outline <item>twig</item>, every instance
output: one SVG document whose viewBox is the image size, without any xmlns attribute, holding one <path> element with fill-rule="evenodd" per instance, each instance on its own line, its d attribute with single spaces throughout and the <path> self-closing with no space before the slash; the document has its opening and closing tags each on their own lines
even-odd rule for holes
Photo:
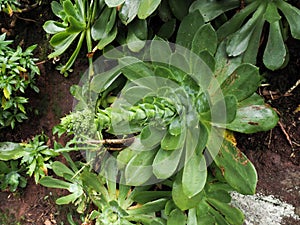
<svg viewBox="0 0 300 225">
<path fill-rule="evenodd" d="M 293 144 L 289 135 L 286 131 L 282 123 L 281 122 L 280 120 L 278 123 L 281 129 L 286 137 L 286 138 L 291 146 L 293 151 L 294 151 Z"/>
<path fill-rule="evenodd" d="M 293 86 L 283 95 L 285 96 L 289 96 L 294 89 L 297 88 L 297 87 L 300 83 L 300 79 L 299 79 L 294 86 Z"/>
<path fill-rule="evenodd" d="M 131 138 L 123 139 L 112 139 L 96 140 L 92 140 L 88 141 L 88 143 L 93 144 L 106 144 L 110 145 L 123 144 L 123 145 L 127 144 L 131 144 L 134 140 L 136 138 L 132 137 Z"/>
</svg>

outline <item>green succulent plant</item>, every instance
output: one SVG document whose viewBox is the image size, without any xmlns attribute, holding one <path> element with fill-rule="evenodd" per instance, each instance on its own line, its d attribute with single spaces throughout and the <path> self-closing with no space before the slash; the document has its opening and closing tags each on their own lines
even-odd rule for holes
<svg viewBox="0 0 300 225">
<path fill-rule="evenodd" d="M 254 166 L 230 139 L 226 138 L 227 130 L 245 133 L 252 133 L 271 129 L 277 124 L 278 118 L 274 110 L 265 104 L 262 98 L 255 92 L 262 81 L 257 67 L 227 57 L 224 43 L 218 46 L 216 33 L 211 25 L 206 24 L 199 11 L 194 11 L 183 18 L 176 37 L 176 45 L 172 45 L 158 38 L 152 41 L 142 52 L 140 58 L 115 50 L 106 53 L 117 66 L 107 71 L 96 74 L 81 88 L 77 87 L 74 94 L 79 101 L 76 113 L 83 113 L 82 109 L 88 107 L 96 113 L 93 120 L 97 135 L 86 137 L 86 143 L 91 152 L 98 151 L 103 156 L 99 170 L 108 181 L 110 177 L 106 174 L 109 166 L 104 162 L 110 162 L 111 170 L 123 177 L 121 184 L 133 186 L 143 186 L 168 181 L 172 190 L 171 206 L 167 209 L 168 223 L 181 217 L 180 221 L 199 221 L 203 218 L 211 223 L 243 224 L 243 217 L 240 211 L 229 206 L 230 198 L 228 194 L 229 189 L 245 194 L 255 194 L 257 176 Z M 125 141 L 134 140 L 119 152 L 108 154 L 110 148 L 105 145 L 106 139 L 102 140 L 107 133 Z M 214 184 L 217 180 L 221 183 L 219 187 L 220 195 L 213 196 L 210 189 L 214 189 Z M 82 123 L 87 124 L 92 121 L 89 116 L 87 120 Z M 60 124 L 66 128 L 71 127 L 67 124 Z M 69 121 L 68 117 L 77 118 L 70 115 L 63 121 Z M 120 86 L 120 80 L 127 82 Z M 98 136 L 101 140 L 91 140 Z M 189 209 L 188 216 L 184 211 Z M 79 134 L 81 142 L 83 136 Z M 111 59 L 106 58 L 106 63 Z"/>
</svg>

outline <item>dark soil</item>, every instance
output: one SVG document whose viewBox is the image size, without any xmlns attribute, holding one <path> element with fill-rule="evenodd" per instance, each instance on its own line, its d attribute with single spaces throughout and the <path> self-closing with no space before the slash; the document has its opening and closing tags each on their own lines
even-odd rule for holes
<svg viewBox="0 0 300 225">
<path fill-rule="evenodd" d="M 267 86 L 261 87 L 258 92 L 265 97 L 267 103 L 277 111 L 281 121 L 272 131 L 257 133 L 252 135 L 236 134 L 239 148 L 244 152 L 255 165 L 259 176 L 258 191 L 267 194 L 272 194 L 296 207 L 296 213 L 300 216 L 300 85 L 288 94 L 284 94 L 300 79 L 300 41 L 289 40 L 288 45 L 290 52 L 290 63 L 285 69 L 274 72 L 269 71 L 265 75 Z M 13 18 L 6 15 L 0 14 L 0 27 L 10 32 L 11 37 L 16 39 L 18 43 L 26 47 L 32 44 L 40 43 L 36 52 L 38 59 L 46 60 L 40 64 L 41 75 L 37 81 L 37 85 L 40 89 L 40 93 L 28 92 L 27 94 L 30 100 L 29 120 L 18 126 L 13 130 L 5 129 L 0 132 L 0 141 L 23 141 L 43 132 L 52 139 L 57 138 L 52 136 L 52 127 L 58 124 L 61 118 L 72 110 L 73 99 L 69 91 L 70 86 L 79 82 L 80 76 L 87 67 L 86 60 L 80 61 L 75 67 L 74 71 L 67 79 L 57 72 L 52 62 L 47 60 L 46 56 L 50 51 L 47 38 L 41 27 L 45 21 L 51 18 L 49 4 L 45 0 L 43 5 L 28 13 L 24 13 L 16 18 L 15 25 L 10 28 Z M 26 188 L 14 194 L 7 192 L 0 192 L 0 212 L 8 212 L 26 225 L 59 224 L 60 221 L 65 221 L 66 213 L 73 210 L 72 208 L 63 209 L 56 206 L 53 199 L 60 194 L 57 190 L 47 189 L 36 184 L 30 179 Z M 299 222 L 286 219 L 286 224 L 300 224 Z"/>
</svg>

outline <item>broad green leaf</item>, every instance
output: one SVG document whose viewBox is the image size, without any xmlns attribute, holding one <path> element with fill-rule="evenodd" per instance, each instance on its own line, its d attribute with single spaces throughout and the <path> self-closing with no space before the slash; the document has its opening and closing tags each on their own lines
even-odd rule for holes
<svg viewBox="0 0 300 225">
<path fill-rule="evenodd" d="M 145 40 L 146 40 L 148 35 L 147 24 L 146 20 L 135 20 L 135 21 L 129 24 L 128 27 L 128 32 L 126 40 L 128 47 L 131 51 L 136 52 L 140 51 L 145 45 Z"/>
<path fill-rule="evenodd" d="M 207 200 L 209 203 L 211 205 L 222 214 L 225 218 L 230 224 L 241 225 L 244 223 L 244 216 L 242 212 L 238 209 L 234 207 L 229 205 L 229 204 L 218 201 L 218 199 L 214 199 L 208 198 Z"/>
<path fill-rule="evenodd" d="M 187 132 L 183 131 L 178 135 L 173 135 L 168 131 L 163 138 L 161 142 L 161 148 L 165 150 L 173 150 L 178 149 L 183 147 L 185 141 L 186 133 Z"/>
<path fill-rule="evenodd" d="M 64 12 L 68 15 L 66 16 L 70 16 L 77 19 L 78 21 L 83 22 L 84 22 L 82 17 L 80 17 L 79 13 L 78 15 L 78 11 L 75 4 L 74 6 L 72 2 L 71 1 L 71 0 L 64 0 L 62 6 L 63 4 L 63 8 Z"/>
<path fill-rule="evenodd" d="M 191 198 L 189 198 L 184 194 L 182 184 L 182 174 L 177 174 L 176 178 L 173 184 L 172 192 L 172 196 L 173 200 L 177 207 L 181 209 L 181 210 L 185 210 L 193 208 L 197 206 L 204 196 L 203 197 L 203 192 L 201 192 L 195 196 Z"/>
<path fill-rule="evenodd" d="M 118 168 L 121 169 L 125 168 L 125 167 L 128 163 L 136 154 L 136 152 L 131 149 L 129 147 L 124 149 L 118 154 L 117 158 Z"/>
<path fill-rule="evenodd" d="M 73 176 L 75 173 L 64 164 L 58 161 L 56 161 L 52 163 L 52 166 L 51 164 L 52 169 L 57 176 L 64 177 L 65 173 L 66 174 Z"/>
<path fill-rule="evenodd" d="M 141 144 L 147 148 L 152 148 L 157 147 L 160 143 L 166 132 L 166 131 L 160 128 L 155 127 L 151 126 L 147 126 L 143 128 L 140 135 Z"/>
<path fill-rule="evenodd" d="M 157 33 L 158 36 L 164 39 L 168 39 L 171 38 L 171 37 L 174 33 L 176 29 L 176 20 L 177 19 L 173 18 L 169 20 L 163 24 Z"/>
<path fill-rule="evenodd" d="M 259 1 L 253 1 L 244 8 L 242 9 L 237 13 L 229 20 L 223 24 L 219 29 L 218 27 L 217 33 L 218 39 L 221 41 L 228 37 L 231 34 L 237 31 L 241 26 L 244 22 L 245 19 L 254 11 L 255 11 L 260 3 Z"/>
<path fill-rule="evenodd" d="M 106 3 L 108 7 L 115 7 L 119 6 L 125 2 L 125 0 L 105 0 L 105 4 Z"/>
<path fill-rule="evenodd" d="M 58 2 L 56 1 L 52 1 L 51 3 L 51 7 L 52 11 L 57 17 L 62 18 L 60 13 L 63 9 L 62 5 Z"/>
<path fill-rule="evenodd" d="M 258 21 L 256 26 L 253 32 L 249 42 L 248 46 L 246 50 L 242 56 L 243 60 L 241 60 L 245 63 L 249 63 L 255 65 L 256 65 L 257 60 L 257 56 L 261 42 L 261 37 L 263 29 L 264 23 L 265 25 L 265 21 L 266 20 L 262 19 Z"/>
<path fill-rule="evenodd" d="M 126 25 L 130 23 L 136 16 L 137 15 L 140 3 L 140 0 L 125 0 L 124 4 L 122 6 L 120 11 L 119 12 L 119 18 L 121 19 L 122 23 Z"/>
<path fill-rule="evenodd" d="M 95 22 L 91 29 L 91 35 L 94 41 L 95 40 L 99 40 L 104 38 L 107 37 L 114 26 L 114 21 L 116 17 L 116 9 L 105 7 L 103 11 Z M 107 25 L 111 24 L 110 25 L 110 26 Z"/>
<path fill-rule="evenodd" d="M 148 180 L 153 175 L 152 168 L 152 163 L 157 152 L 157 150 L 147 150 L 145 151 L 141 151 L 138 153 L 130 160 L 125 169 L 125 174 L 126 184 L 128 185 L 132 185 L 137 186 L 145 184 Z"/>
<path fill-rule="evenodd" d="M 228 38 L 226 50 L 229 56 L 233 56 L 234 57 L 239 55 L 244 52 L 247 48 L 252 34 L 257 24 L 257 21 L 261 19 L 263 15 L 266 5 L 262 3 L 257 9 L 253 15 L 247 22 L 247 23 L 243 25 L 240 29 L 231 36 Z"/>
<path fill-rule="evenodd" d="M 218 46 L 218 48 L 214 58 L 216 64 L 215 67 L 214 75 L 219 83 L 222 84 L 233 72 L 241 63 L 242 59 L 241 57 L 234 57 L 236 58 L 228 57 L 228 56 L 226 52 L 226 46 L 225 41 L 222 41 Z"/>
<path fill-rule="evenodd" d="M 226 125 L 227 129 L 243 133 L 252 133 L 269 130 L 276 126 L 276 125 L 278 121 L 278 117 L 275 111 L 269 107 L 264 105 L 250 105 L 238 109 L 236 115 L 236 117 L 232 123 Z"/>
<path fill-rule="evenodd" d="M 228 204 L 230 203 L 232 198 L 231 197 L 231 196 L 227 190 L 225 189 L 227 188 L 216 190 L 217 189 L 212 189 L 206 188 L 208 189 L 207 192 L 207 197 L 211 199 L 215 199 L 223 203 L 228 203 Z"/>
<path fill-rule="evenodd" d="M 240 101 L 252 95 L 257 89 L 260 83 L 261 78 L 259 74 L 258 68 L 250 64 L 242 64 L 232 72 L 232 74 L 223 82 L 221 86 L 223 93 L 223 95 L 232 95 L 236 97 L 238 101 Z"/>
<path fill-rule="evenodd" d="M 191 6 L 192 0 L 168 0 L 169 5 L 171 10 L 174 15 L 178 20 L 182 21 L 185 16 L 188 15 L 188 11 L 190 4 Z"/>
<path fill-rule="evenodd" d="M 141 86 L 132 86 L 134 87 L 124 88 L 123 88 L 121 96 L 130 104 L 134 105 L 136 104 L 142 99 L 148 95 L 154 92 L 153 91 L 153 90 L 147 87 Z"/>
<path fill-rule="evenodd" d="M 141 78 L 144 78 L 154 76 L 154 75 L 153 71 L 148 68 L 143 62 L 130 57 L 125 57 L 119 60 L 119 61 L 122 66 L 123 66 L 121 70 L 126 77 L 130 80 L 134 82 L 136 82 L 143 81 L 139 79 Z"/>
<path fill-rule="evenodd" d="M 241 108 L 246 106 L 257 105 L 264 105 L 264 103 L 265 103 L 263 98 L 259 95 L 256 93 L 252 93 L 254 94 L 249 97 L 245 99 L 238 103 L 238 108 Z"/>
<path fill-rule="evenodd" d="M 77 193 L 73 193 L 59 198 L 54 202 L 58 205 L 61 205 L 68 204 L 75 201 L 78 198 Z"/>
<path fill-rule="evenodd" d="M 48 176 L 44 176 L 46 177 L 42 177 L 39 181 L 39 184 L 43 185 L 43 186 L 52 188 L 69 189 L 71 184 L 71 183 L 61 180 Z"/>
<path fill-rule="evenodd" d="M 90 89 L 95 92 L 97 93 L 101 93 L 102 92 L 111 86 L 112 83 L 118 78 L 121 73 L 120 71 L 120 67 L 115 67 L 110 70 L 97 74 L 94 75 L 91 81 L 90 85 Z"/>
<path fill-rule="evenodd" d="M 270 28 L 269 35 L 266 47 L 264 52 L 263 59 L 264 64 L 268 69 L 273 70 L 279 69 L 284 63 L 286 59 L 287 53 L 287 51 L 284 42 L 279 21 L 277 21 L 270 24 Z"/>
<path fill-rule="evenodd" d="M 257 174 L 255 169 L 253 165 L 241 151 L 235 146 L 231 142 L 224 140 L 217 155 L 215 156 L 214 161 L 220 169 L 224 177 L 229 184 L 237 191 L 242 194 L 254 194 L 255 192 L 257 181 Z"/>
<path fill-rule="evenodd" d="M 204 187 L 206 182 L 207 174 L 206 162 L 204 157 L 203 154 L 196 154 L 196 150 L 193 155 L 189 156 L 186 160 L 187 161 L 183 169 L 182 181 L 182 185 L 183 191 L 187 197 L 191 198 L 198 194 L 200 192 L 201 192 Z"/>
<path fill-rule="evenodd" d="M 264 14 L 264 16 L 265 20 L 269 22 L 270 24 L 278 21 L 282 18 L 281 17 L 278 12 L 277 7 L 274 2 L 269 2 L 266 10 Z"/>
<path fill-rule="evenodd" d="M 296 39 L 300 39 L 300 22 L 299 24 L 300 18 L 300 9 L 299 9 L 284 1 L 276 1 L 276 3 L 280 9 L 283 13 L 287 20 L 289 24 L 292 36 Z"/>
<path fill-rule="evenodd" d="M 227 124 L 231 122 L 235 119 L 237 108 L 237 100 L 235 96 L 231 95 L 227 95 L 222 99 L 221 100 L 216 102 L 215 104 L 211 106 L 210 112 L 208 112 L 208 118 L 203 115 L 202 113 L 203 118 L 209 121 L 214 124 L 222 124 L 226 123 Z"/>
<path fill-rule="evenodd" d="M 140 207 L 134 209 L 128 210 L 126 211 L 131 215 L 137 215 L 146 214 L 154 212 L 157 212 L 164 209 L 165 205 L 167 201 L 167 199 L 163 198 L 156 200 L 149 202 L 148 202 L 144 204 Z"/>
<path fill-rule="evenodd" d="M 48 20 L 48 22 L 47 20 L 43 26 L 43 29 L 49 34 L 55 34 L 63 31 L 67 28 L 63 24 L 56 21 L 50 20 Z"/>
<path fill-rule="evenodd" d="M 172 52 L 169 43 L 156 36 L 152 42 L 151 40 L 150 53 L 151 61 L 153 62 L 162 63 L 158 65 L 160 65 L 163 67 L 162 65 L 164 62 L 166 65 L 166 67 L 164 67 L 165 69 L 167 66 L 169 61 L 168 61 Z"/>
<path fill-rule="evenodd" d="M 69 27 L 66 28 L 66 32 L 67 32 L 71 34 L 73 33 L 77 33 L 85 30 L 83 29 L 86 29 L 86 24 L 78 21 L 78 20 L 71 16 L 68 16 L 68 20 L 70 24 Z"/>
<path fill-rule="evenodd" d="M 145 19 L 149 16 L 156 10 L 159 5 L 161 1 L 162 0 L 141 0 L 140 3 L 138 11 L 138 18 L 142 20 Z"/>
<path fill-rule="evenodd" d="M 130 197 L 136 202 L 141 203 L 139 204 L 144 204 L 151 201 L 163 198 L 167 198 L 171 197 L 171 191 L 136 191 L 133 196 Z"/>
<path fill-rule="evenodd" d="M 199 28 L 195 34 L 195 35 L 192 42 L 192 49 L 191 49 L 195 54 L 199 55 L 201 51 L 207 50 L 210 54 L 214 55 L 215 52 L 217 48 L 217 38 L 216 33 L 212 26 L 209 24 L 205 24 Z"/>
<path fill-rule="evenodd" d="M 19 143 L 7 142 L 0 142 L 0 160 L 6 161 L 10 160 L 14 160 L 23 157 L 25 153 L 26 153 L 24 149 Z"/>
<path fill-rule="evenodd" d="M 217 0 L 207 1 L 201 0 L 197 0 L 190 6 L 189 11 L 192 12 L 197 10 L 201 11 L 200 12 L 203 16 L 205 20 L 205 22 L 208 22 L 214 19 L 220 15 L 232 9 L 238 8 L 240 5 L 240 1 L 238 0 L 228 0 L 224 2 L 221 2 Z"/>
<path fill-rule="evenodd" d="M 114 41 L 117 36 L 117 26 L 115 26 L 111 31 L 111 32 L 107 34 L 108 35 L 104 37 L 98 42 L 97 47 L 99 50 L 103 50 L 105 47 L 113 41 Z"/>
<path fill-rule="evenodd" d="M 179 149 L 172 151 L 168 151 L 161 149 L 159 149 L 153 161 L 153 172 L 155 176 L 159 179 L 166 179 L 173 175 L 178 167 L 182 158 L 181 156 L 182 156 L 183 149 Z"/>
<path fill-rule="evenodd" d="M 176 40 L 176 43 L 188 49 L 192 49 L 192 45 L 193 39 L 200 26 L 204 25 L 204 21 L 202 16 L 199 11 L 195 11 L 193 12 L 188 14 L 182 21 L 178 29 Z"/>
<path fill-rule="evenodd" d="M 187 219 L 185 215 L 182 211 L 178 209 L 174 209 L 170 214 L 167 221 L 167 225 L 181 225 L 186 224 L 186 221 Z"/>
<path fill-rule="evenodd" d="M 65 52 L 67 48 L 71 45 L 78 35 L 78 33 L 72 34 L 66 33 L 68 32 L 63 31 L 54 35 L 50 40 L 50 44 L 54 47 L 55 51 L 49 55 L 48 54 L 48 58 L 53 58 L 60 55 Z"/>
</svg>

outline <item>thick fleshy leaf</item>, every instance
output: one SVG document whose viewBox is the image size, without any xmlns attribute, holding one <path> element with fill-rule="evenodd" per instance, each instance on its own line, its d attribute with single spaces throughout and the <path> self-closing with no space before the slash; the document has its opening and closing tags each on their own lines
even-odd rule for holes
<svg viewBox="0 0 300 225">
<path fill-rule="evenodd" d="M 273 23 L 278 21 L 282 18 L 281 17 L 278 12 L 277 7 L 274 2 L 269 2 L 266 10 L 264 14 L 264 18 L 270 23 Z"/>
<path fill-rule="evenodd" d="M 212 26 L 209 24 L 205 24 L 196 31 L 198 32 L 196 32 L 192 42 L 192 50 L 195 54 L 199 55 L 199 53 L 205 50 L 207 50 L 210 54 L 214 55 L 215 52 L 217 48 L 217 38 L 216 33 Z"/>
<path fill-rule="evenodd" d="M 177 19 L 173 18 L 169 20 L 163 24 L 157 33 L 158 36 L 164 39 L 169 39 L 173 35 L 176 30 L 176 20 Z"/>
<path fill-rule="evenodd" d="M 43 185 L 43 186 L 52 188 L 69 189 L 71 184 L 72 183 L 69 183 L 65 181 L 54 178 L 49 176 L 44 176 L 46 177 L 42 177 L 39 181 L 39 184 Z"/>
<path fill-rule="evenodd" d="M 192 0 L 168 0 L 169 5 L 171 10 L 173 14 L 177 19 L 181 21 L 187 14 L 188 16 L 188 11 L 189 7 L 192 2 Z"/>
<path fill-rule="evenodd" d="M 130 23 L 136 16 L 137 15 L 140 3 L 140 0 L 125 0 L 124 4 L 122 6 L 121 10 L 119 12 L 119 18 L 121 19 L 122 23 L 126 25 Z"/>
<path fill-rule="evenodd" d="M 182 181 L 182 185 L 183 191 L 187 197 L 191 198 L 198 194 L 200 192 L 201 192 L 204 187 L 206 182 L 207 174 L 206 162 L 204 157 L 203 154 L 196 154 L 196 150 L 193 155 L 188 158 L 183 169 Z"/>
<path fill-rule="evenodd" d="M 146 214 L 154 212 L 157 212 L 163 209 L 164 209 L 165 205 L 167 201 L 167 199 L 163 198 L 161 199 L 156 200 L 149 202 L 148 202 L 144 204 L 140 207 L 130 210 L 126 211 L 130 214 L 128 215 L 137 215 Z"/>
<path fill-rule="evenodd" d="M 189 198 L 184 194 L 182 184 L 182 174 L 177 174 L 176 179 L 173 184 L 172 192 L 172 196 L 173 200 L 177 207 L 181 209 L 181 210 L 185 210 L 193 208 L 196 206 L 197 206 L 204 196 L 202 192 L 191 198 Z"/>
<path fill-rule="evenodd" d="M 64 31 L 66 28 L 67 27 L 63 25 L 63 24 L 56 21 L 51 20 L 47 20 L 43 26 L 43 29 L 49 34 L 53 34 Z"/>
<path fill-rule="evenodd" d="M 178 168 L 182 153 L 183 149 L 178 149 L 174 151 L 168 151 L 161 149 L 160 148 L 156 155 L 153 162 L 153 172 L 155 176 L 159 179 L 166 179 L 173 175 L 176 171 L 177 167 Z"/>
<path fill-rule="evenodd" d="M 125 2 L 125 0 L 105 0 L 105 4 L 106 3 L 108 7 L 115 7 L 119 6 Z"/>
<path fill-rule="evenodd" d="M 208 198 L 207 200 L 212 207 L 213 207 L 220 212 L 230 224 L 241 225 L 244 223 L 244 216 L 242 212 L 238 209 L 226 203 L 224 203 L 215 199 Z"/>
<path fill-rule="evenodd" d="M 78 197 L 77 193 L 74 193 L 67 195 L 59 198 L 55 201 L 57 205 L 61 205 L 68 204 L 75 201 Z"/>
<path fill-rule="evenodd" d="M 226 180 L 234 189 L 240 193 L 245 194 L 254 194 L 255 192 L 257 181 L 257 174 L 255 169 L 253 165 L 241 151 L 235 146 L 230 142 L 225 139 L 220 147 L 218 154 L 215 156 L 214 161 L 220 169 L 223 175 Z"/>
<path fill-rule="evenodd" d="M 223 40 L 231 34 L 232 34 L 238 30 L 241 26 L 247 17 L 254 11 L 255 11 L 260 3 L 259 1 L 254 1 L 250 3 L 246 5 L 246 7 L 242 9 L 234 15 L 231 19 L 226 22 L 221 26 L 218 28 L 217 33 L 218 38 L 221 42 Z"/>
<path fill-rule="evenodd" d="M 166 66 L 163 68 L 168 68 L 168 64 L 170 56 L 172 53 L 169 43 L 160 38 L 156 36 L 152 42 L 151 40 L 150 53 L 151 61 L 154 62 L 155 62 L 162 66 L 160 67 Z M 164 75 L 163 77 L 165 77 Z"/>
<path fill-rule="evenodd" d="M 193 39 L 200 26 L 204 25 L 204 21 L 202 16 L 199 11 L 195 11 L 193 12 L 188 14 L 182 21 L 179 27 L 176 39 L 176 43 L 185 47 L 188 49 L 191 49 L 192 45 Z"/>
<path fill-rule="evenodd" d="M 242 64 L 232 72 L 232 74 L 223 82 L 221 86 L 223 93 L 223 95 L 232 95 L 236 97 L 238 101 L 240 101 L 252 95 L 257 89 L 260 83 L 261 78 L 259 74 L 258 68 L 250 64 Z"/>
<path fill-rule="evenodd" d="M 147 148 L 152 148 L 157 147 L 164 136 L 166 132 L 166 131 L 160 128 L 155 127 L 151 126 L 147 126 L 143 128 L 140 135 L 141 144 Z"/>
<path fill-rule="evenodd" d="M 182 131 L 179 135 L 173 135 L 169 133 L 171 132 L 167 132 L 163 138 L 161 142 L 161 148 L 165 150 L 173 150 L 181 148 L 184 144 L 186 135 L 186 132 Z"/>
<path fill-rule="evenodd" d="M 114 41 L 117 36 L 117 26 L 115 26 L 111 31 L 111 32 L 107 34 L 108 35 L 104 37 L 98 42 L 97 47 L 99 50 L 103 50 L 107 45 Z"/>
<path fill-rule="evenodd" d="M 6 161 L 10 160 L 14 160 L 23 157 L 25 153 L 24 149 L 19 143 L 7 142 L 0 142 L 0 160 Z"/>
<path fill-rule="evenodd" d="M 49 58 L 53 58 L 60 55 L 65 52 L 67 48 L 71 45 L 78 35 L 80 33 L 77 33 L 71 34 L 65 31 L 55 34 L 50 40 L 50 44 L 55 48 L 55 52 L 51 53 L 48 57 Z"/>
<path fill-rule="evenodd" d="M 66 174 L 73 176 L 75 173 L 64 164 L 58 161 L 54 161 L 56 162 L 53 162 L 51 166 L 52 168 L 52 169 L 57 176 L 64 177 L 64 175 L 68 175 Z"/>
<path fill-rule="evenodd" d="M 120 67 L 115 67 L 110 70 L 97 74 L 94 75 L 90 84 L 90 89 L 95 92 L 97 93 L 101 93 L 102 92 L 111 86 L 112 83 L 118 78 L 121 73 L 120 71 Z"/>
<path fill-rule="evenodd" d="M 300 39 L 300 22 L 299 24 L 300 18 L 300 9 L 299 9 L 284 1 L 276 1 L 276 3 L 280 9 L 283 13 L 287 20 L 289 24 L 292 36 L 296 39 Z"/>
<path fill-rule="evenodd" d="M 174 209 L 170 214 L 167 221 L 167 225 L 181 225 L 186 224 L 186 221 L 187 219 L 185 215 L 182 211 L 178 209 Z"/>
<path fill-rule="evenodd" d="M 136 52 L 140 51 L 145 45 L 145 41 L 147 38 L 148 33 L 147 24 L 146 20 L 136 20 L 134 21 L 128 25 L 128 32 L 126 40 L 128 47 L 131 51 Z"/>
<path fill-rule="evenodd" d="M 264 23 L 265 25 L 265 21 L 266 20 L 262 19 L 258 21 L 256 26 L 253 32 L 251 37 L 247 48 L 245 52 L 244 52 L 242 56 L 243 60 L 241 60 L 245 63 L 249 63 L 255 65 L 256 65 L 257 60 L 257 56 L 261 42 L 261 36 L 263 29 Z"/>
<path fill-rule="evenodd" d="M 141 0 L 140 3 L 138 11 L 138 18 L 142 20 L 145 19 L 149 16 L 156 10 L 159 5 L 161 1 L 162 0 Z"/>
<path fill-rule="evenodd" d="M 278 121 L 278 117 L 275 111 L 269 107 L 264 105 L 250 105 L 245 107 L 237 109 L 236 117 L 233 122 L 227 125 L 227 129 L 243 133 L 252 133 L 269 130 L 276 126 L 276 125 Z"/>
<path fill-rule="evenodd" d="M 115 24 L 116 14 L 116 9 L 114 9 L 106 7 L 95 22 L 91 29 L 91 35 L 94 40 L 99 40 L 103 38 L 107 37 L 113 28 Z"/>
<path fill-rule="evenodd" d="M 157 152 L 157 150 L 149 150 L 147 151 L 142 151 L 138 153 L 130 160 L 125 169 L 125 173 L 126 183 L 128 185 L 139 186 L 145 184 L 148 180 L 153 174 L 152 163 Z"/>
<path fill-rule="evenodd" d="M 228 0 L 224 2 L 219 2 L 221 1 L 215 0 L 210 1 L 196 0 L 190 7 L 190 12 L 192 11 L 199 10 L 203 16 L 205 20 L 205 22 L 208 22 L 214 19 L 220 15 L 232 9 L 237 8 L 240 6 L 240 1 L 238 0 Z"/>
<path fill-rule="evenodd" d="M 265 51 L 264 50 L 263 60 L 264 64 L 268 69 L 273 70 L 279 69 L 284 63 L 286 59 L 287 53 L 287 51 L 284 42 L 279 21 L 277 21 L 270 24 L 270 28 L 268 40 Z"/>
<path fill-rule="evenodd" d="M 263 15 L 266 5 L 262 3 L 257 9 L 251 18 L 247 22 L 247 23 L 243 25 L 240 29 L 231 36 L 228 38 L 226 50 L 229 56 L 233 56 L 234 57 L 239 55 L 244 52 L 247 48 L 252 34 L 257 24 L 257 21 L 261 19 Z"/>
</svg>

